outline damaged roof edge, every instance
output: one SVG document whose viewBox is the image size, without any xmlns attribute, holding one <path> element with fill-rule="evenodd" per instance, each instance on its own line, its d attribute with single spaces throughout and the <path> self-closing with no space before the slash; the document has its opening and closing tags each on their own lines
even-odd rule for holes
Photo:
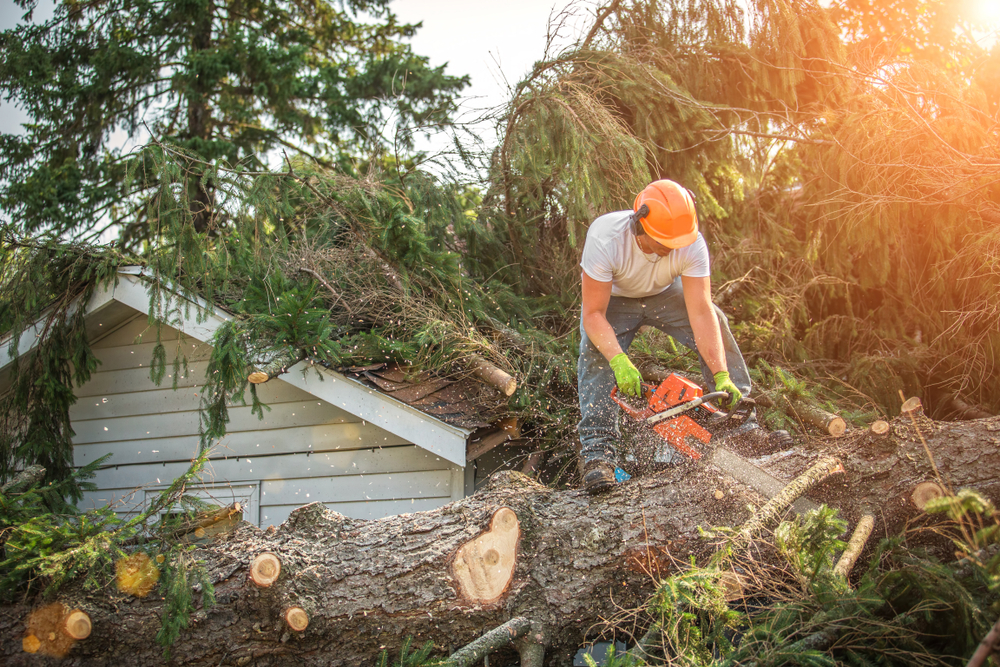
<svg viewBox="0 0 1000 667">
<path fill-rule="evenodd" d="M 472 430 L 450 425 L 339 373 L 312 363 L 307 359 L 292 366 L 280 379 L 394 434 L 461 467 L 466 466 L 466 442 Z"/>
<path fill-rule="evenodd" d="M 350 378 L 312 363 L 308 358 L 293 366 L 280 379 L 338 407 L 345 409 L 373 424 L 461 467 L 466 466 L 466 442 L 472 431 L 448 424 Z M 197 295 L 186 294 L 170 284 L 165 284 L 163 309 L 174 314 L 166 324 L 201 342 L 210 343 L 212 336 L 231 317 Z M 119 302 L 141 313 L 149 314 L 150 296 L 142 280 L 145 267 L 129 266 L 119 268 L 117 284 L 108 284 L 97 290 L 85 307 L 88 316 L 98 312 L 113 302 Z M 46 328 L 43 316 L 22 334 L 18 347 L 18 357 L 34 349 Z M 5 368 L 15 359 L 9 352 L 9 341 L 5 340 L 0 347 L 0 370 Z M 204 315 L 189 317 L 188 307 L 193 308 Z M 69 308 L 78 309 L 80 304 L 72 304 Z"/>
</svg>

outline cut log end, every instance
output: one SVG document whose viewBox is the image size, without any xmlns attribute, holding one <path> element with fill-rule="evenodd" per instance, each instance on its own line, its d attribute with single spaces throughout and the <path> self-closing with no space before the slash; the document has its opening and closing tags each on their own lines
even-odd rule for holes
<svg viewBox="0 0 1000 667">
<path fill-rule="evenodd" d="M 945 490 L 937 483 L 932 481 L 925 481 L 915 486 L 911 494 L 911 500 L 918 509 L 923 510 L 929 502 L 935 499 L 946 496 Z"/>
<path fill-rule="evenodd" d="M 280 575 L 281 565 L 280 559 L 273 553 L 266 552 L 260 554 L 255 557 L 251 565 L 250 576 L 254 584 L 263 588 L 271 586 L 277 580 Z"/>
<path fill-rule="evenodd" d="M 874 435 L 881 436 L 886 434 L 890 431 L 890 426 L 888 422 L 883 420 L 876 420 L 871 424 L 869 428 L 869 432 Z"/>
<path fill-rule="evenodd" d="M 74 639 L 79 640 L 85 639 L 90 636 L 92 629 L 92 623 L 88 614 L 81 610 L 72 610 L 66 617 L 63 624 L 63 628 L 66 634 Z"/>
<path fill-rule="evenodd" d="M 834 437 L 840 437 L 846 432 L 847 428 L 845 420 L 838 416 L 836 416 L 829 421 L 826 427 L 828 433 Z"/>
<path fill-rule="evenodd" d="M 470 602 L 479 604 L 493 602 L 501 596 L 512 580 L 520 534 L 519 522 L 516 514 L 511 509 L 504 507 L 494 513 L 489 530 L 461 546 L 458 550 L 452 565 L 452 574 L 457 581 L 461 596 Z"/>
<path fill-rule="evenodd" d="M 263 372 L 258 371 L 251 373 L 248 377 L 248 381 L 253 384 L 261 384 L 266 382 L 270 379 L 268 374 Z"/>
<path fill-rule="evenodd" d="M 302 632 L 309 626 L 309 617 L 306 611 L 300 607 L 293 607 L 286 608 L 284 615 L 285 620 L 290 629 L 297 632 Z"/>
<path fill-rule="evenodd" d="M 903 402 L 900 410 L 902 415 L 917 415 L 922 414 L 922 400 L 918 397 L 912 397 Z"/>
</svg>

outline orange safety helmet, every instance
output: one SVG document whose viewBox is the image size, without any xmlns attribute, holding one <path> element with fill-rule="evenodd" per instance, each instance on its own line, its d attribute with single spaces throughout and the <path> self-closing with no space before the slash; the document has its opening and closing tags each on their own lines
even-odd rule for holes
<svg viewBox="0 0 1000 667">
<path fill-rule="evenodd" d="M 681 248 L 689 245 L 696 240 L 698 232 L 698 223 L 694 200 L 689 191 L 674 181 L 668 180 L 659 180 L 650 184 L 637 195 L 633 209 L 636 213 L 633 219 L 639 222 L 646 234 L 659 243 L 670 248 Z M 644 205 L 648 211 L 643 216 L 640 210 Z"/>
</svg>

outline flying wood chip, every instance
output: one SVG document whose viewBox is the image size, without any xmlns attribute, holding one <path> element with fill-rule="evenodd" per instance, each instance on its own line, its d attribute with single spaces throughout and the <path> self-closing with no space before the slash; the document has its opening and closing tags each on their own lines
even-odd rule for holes
<svg viewBox="0 0 1000 667">
<path fill-rule="evenodd" d="M 56 602 L 37 609 L 30 614 L 27 620 L 27 632 L 22 642 L 23 651 L 59 658 L 65 657 L 73 646 L 76 640 L 65 632 L 65 620 L 70 613 L 63 604 Z"/>
<path fill-rule="evenodd" d="M 457 551 L 452 567 L 453 575 L 458 582 L 460 595 L 470 602 L 484 604 L 497 600 L 507 588 L 513 576 L 520 530 L 517 516 L 511 509 L 504 507 L 495 512 L 488 531 L 461 546 Z"/>
<path fill-rule="evenodd" d="M 160 576 L 159 570 L 146 553 L 140 551 L 119 559 L 115 564 L 117 586 L 120 591 L 138 597 L 146 597 L 156 585 Z"/>
</svg>

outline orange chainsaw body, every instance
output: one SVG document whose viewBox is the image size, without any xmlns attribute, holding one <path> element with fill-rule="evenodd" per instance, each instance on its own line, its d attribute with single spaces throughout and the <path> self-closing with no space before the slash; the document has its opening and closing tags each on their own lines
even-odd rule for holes
<svg viewBox="0 0 1000 667">
<path fill-rule="evenodd" d="M 652 385 L 643 384 L 643 397 L 647 399 L 647 406 L 640 410 L 617 398 L 617 387 L 612 392 L 612 397 L 630 417 L 639 421 L 645 421 L 656 414 L 701 397 L 704 393 L 699 386 L 675 374 L 670 374 L 655 390 Z M 686 414 L 681 414 L 652 424 L 653 430 L 675 449 L 695 460 L 701 459 L 702 454 L 688 444 L 688 438 L 692 437 L 707 445 L 711 438 L 711 433 Z M 704 409 L 708 412 L 717 412 L 716 408 L 706 402 L 694 409 Z"/>
</svg>

